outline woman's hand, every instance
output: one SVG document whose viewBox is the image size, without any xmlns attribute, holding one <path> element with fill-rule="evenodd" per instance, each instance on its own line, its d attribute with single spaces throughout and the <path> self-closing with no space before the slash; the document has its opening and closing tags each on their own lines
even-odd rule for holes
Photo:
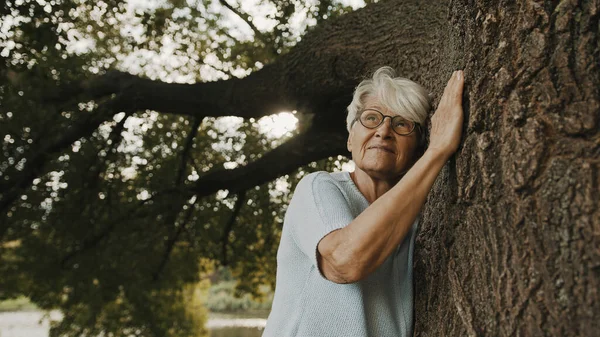
<svg viewBox="0 0 600 337">
<path fill-rule="evenodd" d="M 438 154 L 444 156 L 447 160 L 458 148 L 461 138 L 463 119 L 462 97 L 464 82 L 464 74 L 462 70 L 458 70 L 453 73 L 445 89 L 437 109 L 431 120 L 430 144 L 427 151 L 434 151 Z"/>
</svg>

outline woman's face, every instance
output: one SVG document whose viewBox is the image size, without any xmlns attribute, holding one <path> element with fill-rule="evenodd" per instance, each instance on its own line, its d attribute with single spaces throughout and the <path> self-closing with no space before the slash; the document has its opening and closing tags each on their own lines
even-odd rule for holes
<svg viewBox="0 0 600 337">
<path fill-rule="evenodd" d="M 392 130 L 389 118 L 385 118 L 383 123 L 374 129 L 369 129 L 365 127 L 358 121 L 354 123 L 350 131 L 347 145 L 348 149 L 352 154 L 352 158 L 355 163 L 357 168 L 363 171 L 373 178 L 387 180 L 393 180 L 398 178 L 409 169 L 413 162 L 417 146 L 417 134 L 416 130 L 407 136 L 399 135 Z M 382 106 L 377 99 L 368 96 L 365 101 L 364 109 L 377 109 L 387 116 L 394 116 L 396 114 Z"/>
</svg>

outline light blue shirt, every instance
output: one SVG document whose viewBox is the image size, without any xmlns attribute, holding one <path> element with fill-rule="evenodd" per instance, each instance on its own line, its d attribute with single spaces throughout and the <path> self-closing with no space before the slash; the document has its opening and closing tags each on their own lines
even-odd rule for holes
<svg viewBox="0 0 600 337">
<path fill-rule="evenodd" d="M 397 249 L 377 270 L 361 281 L 349 284 L 336 284 L 323 277 L 317 267 L 317 246 L 320 240 L 329 233 L 346 226 L 370 205 L 353 182 L 348 172 L 315 172 L 304 177 L 298 184 L 285 216 L 281 240 L 277 257 L 276 288 L 271 312 L 262 337 L 334 337 L 385 337 L 412 336 L 413 324 L 412 258 L 417 220 Z"/>
</svg>

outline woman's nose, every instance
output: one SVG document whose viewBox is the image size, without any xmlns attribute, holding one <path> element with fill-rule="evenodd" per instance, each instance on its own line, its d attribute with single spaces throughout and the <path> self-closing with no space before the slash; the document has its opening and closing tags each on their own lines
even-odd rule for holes
<svg viewBox="0 0 600 337">
<path fill-rule="evenodd" d="M 391 138 L 392 137 L 392 133 L 393 131 L 391 125 L 392 121 L 390 117 L 389 123 L 386 119 L 386 118 L 390 116 L 385 116 L 383 121 L 382 122 L 376 129 L 376 135 L 385 139 L 387 138 Z"/>
</svg>

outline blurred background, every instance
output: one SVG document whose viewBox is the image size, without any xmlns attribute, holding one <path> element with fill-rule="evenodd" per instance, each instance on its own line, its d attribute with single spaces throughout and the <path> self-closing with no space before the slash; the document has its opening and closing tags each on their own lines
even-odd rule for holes
<svg viewBox="0 0 600 337">
<path fill-rule="evenodd" d="M 298 43 L 304 34 L 323 22 L 365 6 L 369 1 L 227 0 L 223 1 L 167 0 L 94 1 L 76 0 L 9 0 L 0 5 L 0 136 L 3 142 L 0 157 L 0 336 L 260 336 L 270 309 L 274 286 L 277 248 L 284 214 L 295 184 L 307 173 L 317 170 L 352 170 L 353 164 L 341 156 L 314 162 L 275 180 L 232 195 L 223 189 L 210 196 L 198 196 L 188 192 L 199 178 L 216 169 L 233 170 L 257 159 L 300 132 L 307 121 L 299 111 L 285 111 L 258 119 L 233 117 L 203 117 L 172 114 L 134 107 L 122 112 L 80 93 L 88 81 L 114 70 L 153 80 L 185 84 L 242 78 L 271 63 Z M 98 116 L 110 116 L 97 124 Z"/>
</svg>

